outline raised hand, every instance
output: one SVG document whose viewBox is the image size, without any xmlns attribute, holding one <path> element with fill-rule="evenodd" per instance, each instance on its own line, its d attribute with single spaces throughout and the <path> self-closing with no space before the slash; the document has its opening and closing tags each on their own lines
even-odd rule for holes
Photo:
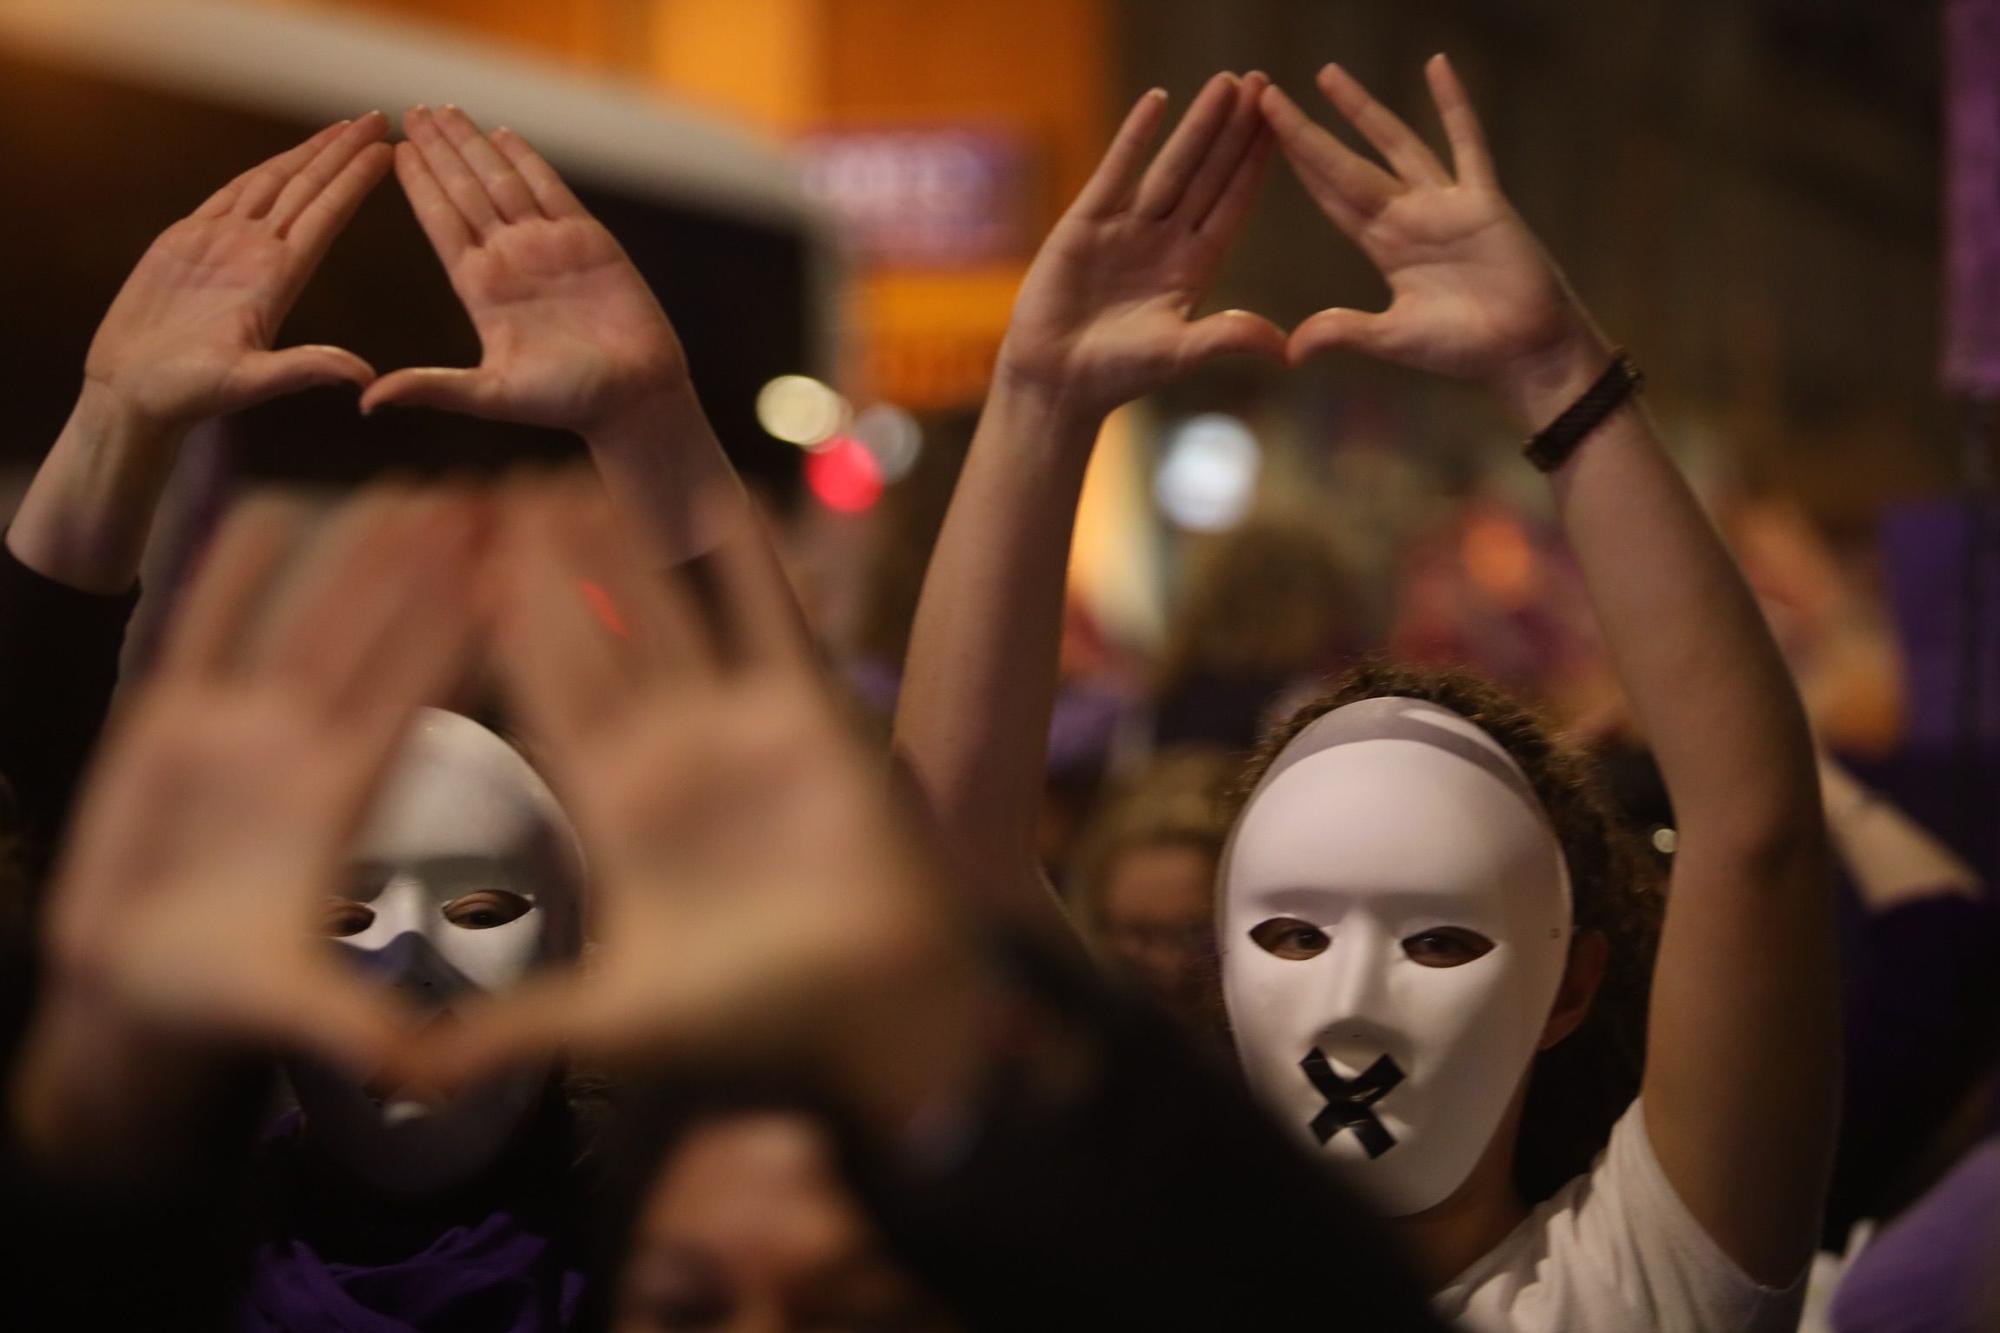
<svg viewBox="0 0 2000 1333">
<path fill-rule="evenodd" d="M 341 882 L 349 842 L 415 705 L 432 700 L 458 679 L 473 635 L 467 588 L 484 525 L 473 500 L 378 494 L 334 518 L 281 605 L 264 610 L 298 525 L 283 509 L 252 501 L 225 526 L 180 614 L 162 663 L 123 715 L 96 766 L 50 900 L 45 988 L 16 1089 L 15 1113 L 27 1139 L 54 1152 L 119 1139 L 200 1099 L 203 1080 L 241 1054 L 309 1053 L 368 1076 L 394 1065 L 404 1026 L 387 993 L 338 964 L 316 919 Z"/>
<path fill-rule="evenodd" d="M 769 545 L 741 527 L 717 554 L 724 626 L 705 628 L 685 588 L 635 569 L 604 516 L 602 500 L 574 496 L 524 497 L 506 517 L 497 639 L 504 679 L 584 838 L 593 874 L 590 933 L 598 943 L 583 971 L 494 999 L 428 1055 L 433 1072 L 446 1080 L 476 1076 L 496 1063 L 570 1046 L 611 1061 L 715 1051 L 802 1061 L 872 1103 L 903 1104 L 946 1076 L 967 1044 L 962 1026 L 931 1042 L 937 1023 L 952 1022 L 969 950 L 950 929 L 927 862 L 887 801 L 885 764 L 866 755 L 824 686 Z"/>
<path fill-rule="evenodd" d="M 1356 152 L 1312 121 L 1276 86 L 1262 92 L 1261 109 L 1294 171 L 1323 211 L 1377 266 L 1391 289 L 1391 305 L 1381 313 L 1334 307 L 1312 315 L 1292 332 L 1288 351 L 1294 364 L 1322 351 L 1347 348 L 1410 367 L 1476 380 L 1496 388 L 1524 418 L 1538 424 L 1545 389 L 1560 398 L 1585 362 L 1591 376 L 1604 368 L 1603 346 L 1554 265 L 1499 189 L 1479 121 L 1447 57 L 1438 55 L 1425 70 L 1450 143 L 1454 170 L 1447 170 L 1421 138 L 1337 64 L 1322 69 L 1318 85 L 1338 110 L 1381 154 L 1387 168 Z"/>
<path fill-rule="evenodd" d="M 1282 358 L 1285 335 L 1266 320 L 1239 310 L 1193 318 L 1255 197 L 1271 147 L 1258 115 L 1258 98 L 1268 81 L 1255 73 L 1241 79 L 1222 73 L 1205 86 L 1150 167 L 1147 154 L 1166 116 L 1166 95 L 1156 88 L 1134 106 L 1083 191 L 1046 239 L 1022 284 L 996 372 L 996 386 L 1021 385 L 1054 395 L 1082 415 L 1098 415 L 1157 387 L 1201 362 L 1231 352 Z"/>
<path fill-rule="evenodd" d="M 86 385 L 108 395 L 143 428 L 170 432 L 305 387 L 340 382 L 367 385 L 374 371 L 354 353 L 326 345 L 272 349 L 279 328 L 324 253 L 389 166 L 385 116 L 373 113 L 327 127 L 304 143 L 239 176 L 156 240 L 121 288 L 92 341 L 85 365 Z"/>
<path fill-rule="evenodd" d="M 419 405 L 478 416 L 592 434 L 611 429 L 634 411 L 656 410 L 657 400 L 684 387 L 688 373 L 680 344 L 654 296 L 612 235 L 584 209 L 553 169 L 518 135 L 504 128 L 485 135 L 462 110 L 416 107 L 405 114 L 406 141 L 395 148 L 396 173 L 472 322 L 484 349 L 480 366 L 467 369 L 422 368 L 395 371 L 372 385 L 361 401 L 364 412 L 386 405 Z"/>
</svg>

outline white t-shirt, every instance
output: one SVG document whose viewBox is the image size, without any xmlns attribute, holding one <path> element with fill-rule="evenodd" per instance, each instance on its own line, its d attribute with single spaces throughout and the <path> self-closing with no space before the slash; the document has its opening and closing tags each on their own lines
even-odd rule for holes
<svg viewBox="0 0 2000 1333">
<path fill-rule="evenodd" d="M 1784 1291 L 1758 1285 L 1721 1250 L 1674 1193 L 1656 1158 L 1636 1099 L 1615 1125 L 1607 1145 L 1588 1172 L 1572 1180 L 1536 1208 L 1499 1245 L 1476 1261 L 1433 1299 L 1439 1314 L 1476 1333 L 1788 1333 L 1798 1324 L 1805 1274 Z"/>
</svg>

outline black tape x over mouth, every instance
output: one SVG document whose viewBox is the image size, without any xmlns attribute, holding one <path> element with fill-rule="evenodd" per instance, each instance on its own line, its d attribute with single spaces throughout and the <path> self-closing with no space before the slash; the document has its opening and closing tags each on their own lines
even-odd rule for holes
<svg viewBox="0 0 2000 1333">
<path fill-rule="evenodd" d="M 1309 1124 L 1317 1142 L 1323 1146 L 1344 1129 L 1351 1130 L 1372 1161 L 1396 1146 L 1397 1140 L 1373 1113 L 1372 1106 L 1405 1079 L 1404 1073 L 1389 1054 L 1381 1055 L 1356 1078 L 1344 1079 L 1334 1071 L 1325 1055 L 1316 1046 L 1301 1061 L 1299 1066 L 1326 1103 Z"/>
</svg>

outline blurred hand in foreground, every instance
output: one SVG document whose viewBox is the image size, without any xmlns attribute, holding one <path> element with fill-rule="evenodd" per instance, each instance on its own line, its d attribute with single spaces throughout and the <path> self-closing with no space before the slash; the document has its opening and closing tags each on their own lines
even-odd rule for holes
<svg viewBox="0 0 2000 1333">
<path fill-rule="evenodd" d="M 432 1073 L 448 1082 L 473 1078 L 496 1065 L 566 1046 L 615 1063 L 721 1051 L 810 1069 L 891 1122 L 955 1086 L 969 1059 L 970 942 L 949 915 L 930 859 L 888 798 L 886 764 L 864 750 L 825 684 L 768 541 L 742 524 L 718 552 L 719 624 L 706 624 L 686 586 L 639 572 L 594 493 L 518 495 L 504 512 L 497 638 L 503 675 L 531 738 L 583 834 L 593 874 L 589 929 L 597 944 L 583 970 L 493 1000 L 431 1046 Z"/>
<path fill-rule="evenodd" d="M 318 925 L 325 903 L 340 887 L 351 840 L 416 705 L 437 700 L 462 675 L 475 630 L 468 591 L 485 524 L 477 500 L 377 491 L 332 518 L 280 600 L 270 595 L 298 534 L 298 518 L 276 502 L 248 501 L 223 528 L 179 614 L 161 663 L 118 718 L 94 769 L 48 905 L 44 991 L 14 1086 L 14 1112 L 24 1143 L 59 1158 L 155 1148 L 163 1127 L 198 1114 L 215 1071 L 244 1056 L 303 1050 L 368 1077 L 398 1065 L 406 1028 L 388 993 L 338 964 Z"/>
</svg>

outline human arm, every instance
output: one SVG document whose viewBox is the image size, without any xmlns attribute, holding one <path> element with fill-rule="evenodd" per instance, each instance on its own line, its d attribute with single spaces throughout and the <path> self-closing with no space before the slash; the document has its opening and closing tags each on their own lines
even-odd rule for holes
<svg viewBox="0 0 2000 1333">
<path fill-rule="evenodd" d="M 722 532 L 700 530 L 700 515 L 713 527 L 727 528 L 750 518 L 742 488 L 700 404 L 680 342 L 652 292 L 610 232 L 589 213 L 557 174 L 521 136 L 504 127 L 484 134 L 462 109 L 416 107 L 404 115 L 408 139 L 394 150 L 398 177 L 481 341 L 482 361 L 476 368 L 407 368 L 387 374 L 362 396 L 364 413 L 393 405 L 423 406 L 485 418 L 573 431 L 582 437 L 619 514 L 665 568 L 713 548 Z"/>
<path fill-rule="evenodd" d="M 1810 736 L 1793 685 L 1747 586 L 1642 411 L 1628 401 L 1550 475 L 1558 518 L 1576 556 L 1612 659 L 1657 758 L 1676 810 L 1680 837 L 1655 975 L 1643 1087 L 1648 1135 L 1676 1193 L 1724 1250 L 1761 1283 L 1789 1284 L 1810 1252 L 1834 1136 L 1838 1078 L 1838 1029 L 1832 913 Z M 1611 350 L 1498 186 L 1477 119 L 1448 62 L 1438 56 L 1427 69 L 1456 164 L 1448 171 L 1415 134 L 1336 65 L 1321 73 L 1322 90 L 1384 157 L 1386 169 L 1316 127 L 1279 91 L 1264 94 L 1264 110 L 1291 164 L 1330 219 L 1378 265 L 1393 295 L 1387 311 L 1326 310 L 1303 322 L 1290 339 L 1293 360 L 1340 348 L 1484 384 L 1524 432 L 1539 431 L 1575 401 L 1609 364 Z"/>
<path fill-rule="evenodd" d="M 185 434 L 195 423 L 317 384 L 371 382 L 373 370 L 350 351 L 321 345 L 272 349 L 282 323 L 326 251 L 389 165 L 385 117 L 375 112 L 336 124 L 232 181 L 154 242 L 114 299 L 88 350 L 82 391 L 66 425 L 33 479 L 6 535 L 7 547 L 23 564 L 50 579 L 89 593 L 122 594 L 133 586 L 155 509 Z"/>
<path fill-rule="evenodd" d="M 1151 91 L 1132 109 L 1085 189 L 1049 235 L 1024 279 L 977 431 L 928 570 L 916 615 L 896 718 L 895 738 L 952 850 L 955 874 L 984 906 L 1007 917 L 1065 931 L 1035 855 L 1034 834 L 1054 692 L 1071 531 L 1092 446 L 1109 411 L 1211 358 L 1228 353 L 1281 355 L 1284 335 L 1266 321 L 1240 311 L 1193 318 L 1254 199 L 1270 150 L 1255 110 L 1262 75 L 1219 75 L 1203 89 L 1164 148 L 1148 162 L 1167 109 L 1164 93 Z"/>
</svg>

